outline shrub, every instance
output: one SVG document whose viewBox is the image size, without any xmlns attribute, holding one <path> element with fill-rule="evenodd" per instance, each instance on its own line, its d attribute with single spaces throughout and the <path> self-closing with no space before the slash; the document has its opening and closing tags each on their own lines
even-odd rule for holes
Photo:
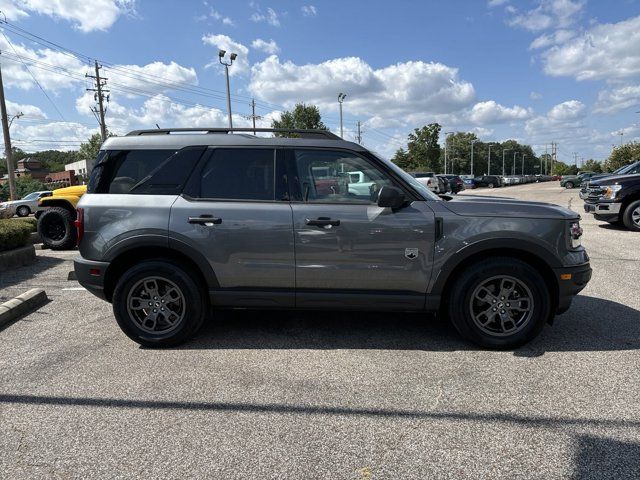
<svg viewBox="0 0 640 480">
<path fill-rule="evenodd" d="M 31 222 L 20 220 L 0 220 L 0 251 L 5 251 L 21 247 L 27 244 L 30 235 L 34 230 L 33 224 Z"/>
</svg>

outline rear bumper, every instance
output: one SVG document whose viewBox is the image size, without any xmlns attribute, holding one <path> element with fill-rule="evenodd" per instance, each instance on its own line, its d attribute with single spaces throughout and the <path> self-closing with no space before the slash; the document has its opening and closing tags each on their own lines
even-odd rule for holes
<svg viewBox="0 0 640 480">
<path fill-rule="evenodd" d="M 76 257 L 74 260 L 74 269 L 78 282 L 91 293 L 104 300 L 107 300 L 104 290 L 104 277 L 109 265 L 109 262 L 102 262 L 87 260 L 81 257 Z"/>
<path fill-rule="evenodd" d="M 568 310 L 574 297 L 583 290 L 590 280 L 592 275 L 592 270 L 589 263 L 576 266 L 558 268 L 554 269 L 559 286 L 558 305 L 556 313 L 560 314 Z"/>
</svg>

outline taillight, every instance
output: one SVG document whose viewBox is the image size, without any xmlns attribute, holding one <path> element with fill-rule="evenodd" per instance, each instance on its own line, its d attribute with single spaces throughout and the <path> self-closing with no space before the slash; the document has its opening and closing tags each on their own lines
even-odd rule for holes
<svg viewBox="0 0 640 480">
<path fill-rule="evenodd" d="M 84 234 L 84 209 L 82 208 L 78 208 L 76 209 L 77 213 L 77 217 L 74 223 L 77 231 L 77 245 L 79 246 L 81 241 Z"/>
</svg>

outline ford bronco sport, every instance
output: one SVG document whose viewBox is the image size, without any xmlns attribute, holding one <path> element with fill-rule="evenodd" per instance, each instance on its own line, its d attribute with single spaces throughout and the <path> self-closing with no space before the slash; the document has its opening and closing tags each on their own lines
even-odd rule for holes
<svg viewBox="0 0 640 480">
<path fill-rule="evenodd" d="M 580 243 L 582 231 L 577 213 L 555 205 L 490 198 L 441 199 L 410 175 L 357 144 L 345 141 L 327 131 L 307 130 L 285 131 L 296 138 L 254 136 L 243 129 L 211 129 L 137 130 L 123 137 L 111 137 L 103 144 L 89 182 L 88 191 L 79 202 L 77 223 L 80 257 L 74 260 L 78 281 L 91 292 L 112 303 L 116 321 L 131 339 L 146 346 L 171 346 L 190 339 L 211 311 L 222 308 L 336 309 L 438 312 L 448 317 L 463 337 L 487 348 L 513 348 L 534 338 L 555 315 L 568 309 L 572 299 L 590 280 L 589 258 Z M 367 188 L 350 188 L 350 182 L 365 183 Z M 261 132 L 284 133 L 280 130 L 257 129 Z"/>
</svg>

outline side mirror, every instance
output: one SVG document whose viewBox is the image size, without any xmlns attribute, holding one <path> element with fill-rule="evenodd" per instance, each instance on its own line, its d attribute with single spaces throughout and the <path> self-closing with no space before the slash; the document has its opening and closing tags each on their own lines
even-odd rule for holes
<svg viewBox="0 0 640 480">
<path fill-rule="evenodd" d="M 400 208 L 404 205 L 405 201 L 405 196 L 403 192 L 399 188 L 391 186 L 383 186 L 379 191 L 377 204 L 379 207 L 396 209 Z"/>
</svg>

